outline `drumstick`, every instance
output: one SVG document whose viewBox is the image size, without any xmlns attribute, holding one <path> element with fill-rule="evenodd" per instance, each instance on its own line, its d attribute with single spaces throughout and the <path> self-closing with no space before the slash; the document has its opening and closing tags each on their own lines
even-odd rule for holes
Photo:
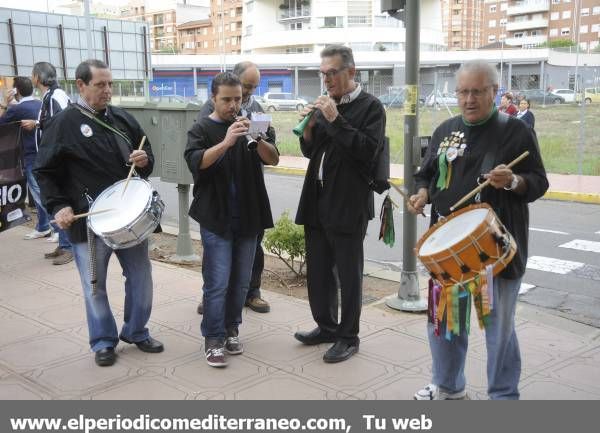
<svg viewBox="0 0 600 433">
<path fill-rule="evenodd" d="M 490 179 L 488 178 L 487 180 L 479 185 L 474 189 L 462 198 L 459 201 L 449 208 L 452 213 L 457 207 L 458 207 L 482 190 L 484 188 L 490 184 Z M 511 168 L 519 162 L 529 155 L 529 151 L 526 151 L 512 161 L 507 165 L 507 168 Z"/>
<path fill-rule="evenodd" d="M 94 215 L 108 212 L 116 210 L 111 208 L 112 209 L 105 209 L 89 212 L 74 215 L 74 220 L 77 220 L 85 217 Z M 50 222 L 51 224 L 56 223 L 56 220 L 51 220 Z"/>
<path fill-rule="evenodd" d="M 133 162 L 132 164 L 128 175 L 122 192 L 121 197 L 124 195 L 131 177 L 132 177 L 133 171 L 135 167 L 135 163 Z M 146 139 L 146 136 L 143 136 L 141 140 L 140 144 L 137 150 L 142 150 L 144 143 Z"/>
<path fill-rule="evenodd" d="M 399 193 L 407 204 L 410 204 L 408 196 L 404 191 L 393 183 L 392 183 L 391 179 L 388 179 L 389 184 Z M 427 217 L 426 216 L 423 210 L 419 214 L 425 217 Z"/>
</svg>

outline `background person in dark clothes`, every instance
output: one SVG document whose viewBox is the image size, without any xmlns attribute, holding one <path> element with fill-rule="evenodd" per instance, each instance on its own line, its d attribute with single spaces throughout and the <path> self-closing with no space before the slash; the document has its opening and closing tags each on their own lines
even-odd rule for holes
<svg viewBox="0 0 600 433">
<path fill-rule="evenodd" d="M 528 204 L 543 196 L 548 187 L 548 182 L 535 137 L 523 122 L 498 112 L 494 104 L 494 97 L 498 88 L 498 75 L 494 66 L 481 61 L 474 61 L 463 64 L 456 75 L 459 106 L 462 114 L 445 121 L 434 132 L 426 155 L 419 172 L 415 175 L 417 194 L 410 196 L 408 210 L 417 214 L 422 212 L 426 203 L 432 203 L 431 218 L 432 226 L 442 216 L 449 216 L 451 206 L 477 186 L 477 179 L 482 173 L 492 184 L 481 192 L 481 201 L 490 204 L 517 243 L 517 253 L 505 269 L 493 279 L 493 307 L 485 330 L 487 355 L 488 396 L 492 399 L 519 399 L 518 385 L 521 369 L 520 352 L 514 326 L 514 317 L 518 293 L 526 265 L 528 246 Z M 440 325 L 439 336 L 435 334 L 431 317 L 427 327 L 432 359 L 432 383 L 417 392 L 413 398 L 420 400 L 464 399 L 466 395 L 465 362 L 468 345 L 468 334 L 465 328 L 465 317 L 468 297 L 460 298 L 460 335 L 445 339 L 446 320 Z M 505 166 L 525 151 L 530 151 L 529 156 L 515 166 L 513 171 Z M 452 170 L 446 170 L 446 178 L 439 166 L 448 159 L 452 162 Z"/>
<path fill-rule="evenodd" d="M 339 362 L 347 359 L 357 352 L 359 347 L 359 326 L 362 303 L 363 244 L 368 222 L 374 215 L 373 195 L 367 180 L 377 155 L 383 146 L 386 117 L 384 108 L 378 99 L 362 90 L 354 80 L 355 68 L 352 50 L 346 46 L 332 45 L 321 51 L 320 73 L 328 94 L 319 97 L 314 104 L 306 107 L 301 114 L 305 116 L 315 110 L 300 139 L 303 156 L 310 158 L 295 223 L 304 225 L 306 250 L 308 296 L 312 314 L 317 326 L 313 331 L 295 333 L 295 338 L 304 344 L 335 343 L 324 355 L 324 362 Z M 338 322 L 338 289 L 334 267 L 337 268 L 341 292 L 341 317 Z"/>
<path fill-rule="evenodd" d="M 519 110 L 516 117 L 526 123 L 528 127 L 532 130 L 534 130 L 535 124 L 535 117 L 530 110 L 530 100 L 523 98 L 519 103 Z"/>
<path fill-rule="evenodd" d="M 262 113 L 263 110 L 259 103 L 254 99 L 253 94 L 260 81 L 260 73 L 257 66 L 251 62 L 245 61 L 235 65 L 232 72 L 239 78 L 242 86 L 242 100 L 240 112 L 251 113 Z M 261 313 L 266 313 L 270 311 L 270 305 L 266 300 L 262 299 L 260 290 L 262 274 L 264 267 L 264 252 L 262 246 L 262 241 L 264 234 L 263 230 L 258 236 L 256 249 L 249 289 L 246 298 L 245 305 L 254 311 Z M 210 98 L 202 107 L 198 115 L 197 121 L 210 115 L 214 110 L 214 104 Z M 276 139 L 275 130 L 269 126 L 266 140 L 271 143 L 276 143 Z M 197 313 L 202 314 L 204 304 L 200 303 L 197 308 Z"/>
<path fill-rule="evenodd" d="M 205 339 L 205 354 L 207 363 L 214 367 L 224 367 L 228 364 L 225 354 L 236 355 L 243 353 L 243 346 L 239 339 L 239 326 L 242 321 L 242 312 L 250 280 L 258 234 L 273 224 L 262 168 L 263 164 L 277 165 L 279 156 L 276 146 L 263 139 L 257 139 L 258 143 L 255 149 L 248 149 L 246 135 L 249 124 L 248 119 L 237 117 L 242 100 L 242 87 L 237 75 L 226 72 L 217 75 L 212 82 L 211 90 L 214 110 L 210 116 L 202 118 L 194 124 L 188 134 L 188 141 L 184 155 L 194 179 L 193 200 L 188 214 L 199 223 L 203 249 L 202 273 L 204 282 L 203 289 L 203 316 L 201 324 L 201 332 Z"/>
<path fill-rule="evenodd" d="M 107 188 L 128 176 L 130 163 L 135 163 L 137 174 L 146 179 L 152 171 L 154 160 L 150 144 L 147 140 L 141 150 L 136 150 L 144 134 L 136 119 L 120 108 L 109 105 L 112 94 L 112 74 L 104 62 L 97 60 L 86 60 L 78 66 L 75 73 L 77 86 L 80 94 L 77 104 L 72 104 L 55 117 L 45 129 L 34 172 L 40 184 L 44 203 L 49 211 L 54 214 L 59 227 L 69 232 L 76 264 L 79 272 L 84 294 L 89 334 L 89 341 L 97 366 L 112 366 L 116 359 L 115 348 L 120 340 L 135 345 L 143 352 L 156 353 L 164 351 L 163 344 L 151 337 L 146 326 L 151 314 L 153 293 L 152 268 L 148 253 L 148 239 L 132 247 L 113 250 L 94 234 L 94 250 L 90 258 L 86 219 L 74 220 L 74 215 L 89 211 L 89 199 L 94 200 Z M 106 289 L 106 278 L 108 264 L 113 251 L 117 256 L 125 277 L 124 323 L 119 334 L 110 306 Z M 96 257 L 97 278 L 96 294 L 92 293 L 90 277 L 90 259 Z"/>
<path fill-rule="evenodd" d="M 23 129 L 21 137 L 23 152 L 24 165 L 28 186 L 35 204 L 37 215 L 37 221 L 35 230 L 25 235 L 24 239 L 34 239 L 49 236 L 50 232 L 49 218 L 47 213 L 41 202 L 39 185 L 33 175 L 33 167 L 37 153 L 37 148 L 34 131 Z M 15 100 L 19 103 L 9 105 L 7 109 L 5 106 L 0 107 L 0 124 L 4 124 L 19 121 L 33 120 L 37 118 L 42 102 L 32 97 L 33 87 L 31 80 L 26 77 L 15 77 L 13 81 L 14 89 L 16 89 Z M 7 104 L 11 102 L 9 97 Z"/>
<path fill-rule="evenodd" d="M 39 147 L 44 129 L 53 117 L 66 108 L 70 102 L 69 98 L 63 90 L 58 87 L 56 70 L 53 65 L 47 62 L 36 62 L 32 70 L 32 83 L 42 93 L 42 104 L 38 115 L 35 121 L 30 120 L 23 122 L 23 127 L 29 130 L 35 130 L 36 134 L 36 142 Z M 51 252 L 44 254 L 45 259 L 52 259 L 53 265 L 62 265 L 71 262 L 73 259 L 71 244 L 65 231 L 54 225 L 53 230 L 55 231 L 49 239 L 53 242 L 58 242 L 58 246 Z"/>
</svg>

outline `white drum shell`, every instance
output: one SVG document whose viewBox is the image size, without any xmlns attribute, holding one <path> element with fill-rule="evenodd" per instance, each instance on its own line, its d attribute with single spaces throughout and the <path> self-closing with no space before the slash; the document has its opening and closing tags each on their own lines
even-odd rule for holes
<svg viewBox="0 0 600 433">
<path fill-rule="evenodd" d="M 122 193 L 126 180 L 119 181 L 104 190 L 90 206 L 90 213 L 108 209 L 112 211 L 89 216 L 88 223 L 90 229 L 110 247 L 114 249 L 124 249 L 140 244 L 155 230 L 159 223 L 164 209 L 164 204 L 157 192 L 153 190 L 150 183 L 140 178 L 131 178 L 124 195 Z"/>
</svg>

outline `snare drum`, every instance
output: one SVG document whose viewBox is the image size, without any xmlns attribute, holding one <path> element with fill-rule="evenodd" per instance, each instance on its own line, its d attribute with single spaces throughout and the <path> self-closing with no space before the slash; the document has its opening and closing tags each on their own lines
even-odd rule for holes
<svg viewBox="0 0 600 433">
<path fill-rule="evenodd" d="M 488 204 L 483 203 L 468 206 L 440 220 L 427 231 L 418 242 L 415 248 L 416 253 L 423 264 L 430 272 L 433 278 L 439 281 L 443 286 L 465 282 L 472 279 L 489 265 L 493 266 L 493 275 L 497 274 L 507 266 L 515 255 L 517 248 L 513 237 L 506 229 L 494 211 Z"/>
<path fill-rule="evenodd" d="M 126 180 L 121 180 L 104 190 L 90 206 L 90 213 L 108 209 L 112 211 L 89 216 L 87 221 L 89 228 L 110 247 L 114 249 L 124 249 L 140 244 L 155 230 L 159 223 L 165 206 L 159 195 L 146 180 L 139 178 L 131 178 L 124 195 L 122 193 Z"/>
</svg>

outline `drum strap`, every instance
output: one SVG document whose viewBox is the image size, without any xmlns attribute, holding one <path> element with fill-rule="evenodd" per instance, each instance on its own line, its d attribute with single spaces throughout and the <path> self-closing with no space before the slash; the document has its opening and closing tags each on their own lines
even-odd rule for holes
<svg viewBox="0 0 600 433">
<path fill-rule="evenodd" d="M 130 139 L 126 134 L 114 127 L 105 122 L 82 107 L 77 104 L 74 104 L 77 109 L 85 116 L 89 118 L 96 123 L 106 129 L 116 134 L 116 141 L 123 158 L 126 166 L 131 166 L 128 163 L 129 159 L 129 155 L 133 147 L 132 143 Z M 125 141 L 124 144 L 119 138 Z"/>
<path fill-rule="evenodd" d="M 487 173 L 493 169 L 498 151 L 498 147 L 495 147 L 488 150 L 484 156 L 480 171 L 481 175 Z M 497 121 L 498 133 L 504 128 L 508 121 L 509 116 L 503 113 L 499 112 L 497 116 Z M 474 201 L 477 203 L 481 203 L 481 196 L 479 192 L 475 197 Z"/>
</svg>

